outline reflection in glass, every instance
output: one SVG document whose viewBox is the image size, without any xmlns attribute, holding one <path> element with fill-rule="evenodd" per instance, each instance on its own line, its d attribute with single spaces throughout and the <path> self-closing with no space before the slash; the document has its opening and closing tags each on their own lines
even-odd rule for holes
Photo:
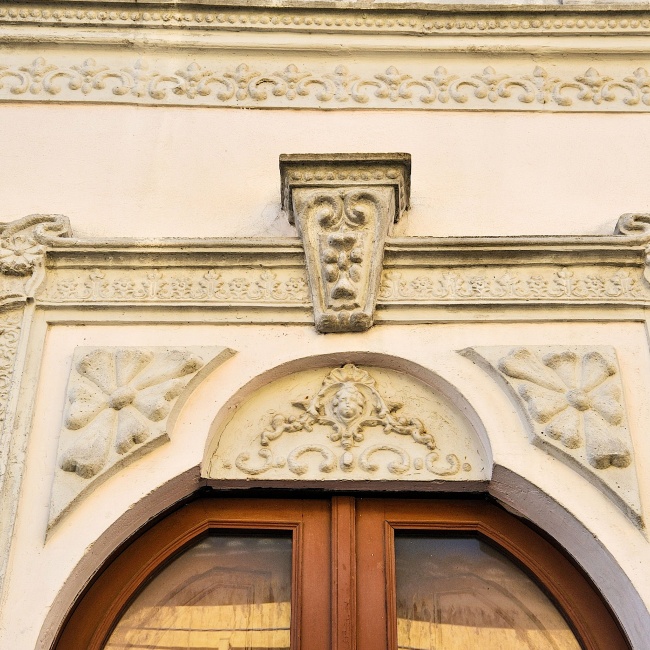
<svg viewBox="0 0 650 650">
<path fill-rule="evenodd" d="M 397 532 L 395 538 L 397 626 L 398 650 L 580 650 L 580 646 L 562 616 L 549 599 L 531 579 L 509 559 L 489 545 L 477 539 L 429 537 L 418 534 Z"/>
<path fill-rule="evenodd" d="M 292 541 L 290 536 L 263 536 L 237 532 L 211 536 L 196 544 L 177 558 L 150 582 L 133 602 L 119 622 L 106 645 L 107 650 L 289 650 L 290 642 Z"/>
</svg>

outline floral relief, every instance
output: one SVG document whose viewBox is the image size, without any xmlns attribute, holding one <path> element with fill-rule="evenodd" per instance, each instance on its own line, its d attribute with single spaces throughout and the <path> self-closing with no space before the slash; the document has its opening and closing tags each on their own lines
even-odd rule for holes
<svg viewBox="0 0 650 650">
<path fill-rule="evenodd" d="M 59 277 L 46 287 L 43 297 L 54 302 L 73 301 L 167 301 L 228 302 L 284 302 L 303 303 L 307 301 L 308 289 L 306 278 L 297 276 L 280 277 L 268 269 L 262 272 L 241 271 L 234 277 L 232 272 L 206 271 L 186 269 L 184 275 L 173 274 L 169 271 L 152 270 L 148 271 L 134 270 L 127 275 L 121 275 L 124 271 L 95 269 L 84 277 Z"/>
<path fill-rule="evenodd" d="M 650 104 L 650 76 L 645 68 L 640 67 L 617 76 L 602 74 L 592 67 L 578 74 L 555 75 L 538 65 L 526 74 L 509 74 L 489 66 L 473 72 L 453 72 L 438 64 L 418 75 L 391 65 L 387 69 L 361 75 L 340 64 L 333 70 L 308 70 L 291 63 L 280 69 L 264 72 L 242 63 L 233 67 L 207 66 L 192 60 L 178 69 L 151 69 L 147 61 L 139 59 L 132 66 L 110 67 L 89 58 L 78 64 L 67 66 L 56 65 L 39 56 L 30 63 L 14 66 L 0 65 L 0 96 L 15 98 L 55 97 L 66 91 L 71 99 L 106 101 L 111 98 L 140 99 L 147 102 L 200 103 L 204 105 L 234 105 L 238 104 L 288 106 L 309 102 L 318 104 L 425 108 L 459 107 L 484 104 L 490 107 L 512 109 L 528 106 L 538 109 L 548 107 L 553 109 L 575 107 L 596 109 L 601 106 L 636 107 L 646 111 Z"/>
<path fill-rule="evenodd" d="M 641 281 L 641 273 L 637 279 L 627 268 L 603 271 L 599 269 L 578 267 L 542 268 L 526 273 L 522 270 L 504 267 L 492 270 L 489 274 L 481 269 L 443 269 L 412 277 L 401 272 L 390 270 L 384 272 L 380 292 L 380 301 L 455 301 L 502 300 L 526 301 L 533 300 L 575 300 L 608 299 L 635 300 L 648 295 Z"/>
<path fill-rule="evenodd" d="M 66 429 L 77 433 L 60 458 L 60 468 L 67 472 L 74 472 L 82 478 L 89 479 L 101 472 L 113 451 L 122 456 L 134 448 L 165 433 L 164 424 L 176 400 L 191 378 L 205 364 L 201 358 L 189 351 L 169 350 L 157 353 L 150 349 L 122 348 L 97 348 L 76 361 L 74 376 L 68 391 L 68 405 L 65 421 Z"/>
<path fill-rule="evenodd" d="M 42 245 L 35 243 L 32 239 L 22 235 L 16 235 L 5 240 L 0 240 L 0 270 L 6 273 L 18 275 L 24 275 L 28 274 L 42 257 L 45 249 Z"/>
<path fill-rule="evenodd" d="M 625 468 L 631 463 L 631 450 L 628 444 L 624 418 L 621 389 L 618 381 L 611 381 L 617 373 L 616 366 L 598 351 L 593 350 L 580 355 L 572 350 L 540 356 L 525 348 L 513 351 L 498 362 L 499 370 L 510 378 L 522 380 L 516 389 L 525 402 L 532 421 L 544 426 L 540 434 L 550 439 L 558 441 L 568 449 L 584 448 L 588 462 L 595 468 L 601 470 L 611 466 Z"/>
</svg>

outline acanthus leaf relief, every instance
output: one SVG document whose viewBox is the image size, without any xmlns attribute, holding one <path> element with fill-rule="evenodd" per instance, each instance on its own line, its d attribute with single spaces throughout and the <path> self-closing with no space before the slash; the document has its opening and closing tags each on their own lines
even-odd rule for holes
<svg viewBox="0 0 650 650">
<path fill-rule="evenodd" d="M 234 353 L 227 348 L 97 347 L 98 348 L 76 348 L 67 391 L 67 404 L 59 445 L 58 467 L 55 477 L 50 516 L 51 526 L 87 488 L 103 480 L 122 467 L 169 440 L 169 429 L 181 404 L 179 399 L 200 371 L 207 371 L 224 361 Z"/>
<path fill-rule="evenodd" d="M 563 346 L 530 346 L 509 348 L 497 347 L 468 348 L 460 353 L 478 362 L 506 384 L 519 405 L 529 425 L 533 443 L 563 460 L 594 483 L 605 488 L 610 497 L 629 514 L 636 523 L 640 523 L 640 507 L 631 436 L 628 427 L 619 368 L 614 349 L 607 347 Z"/>
<path fill-rule="evenodd" d="M 477 475 L 471 464 L 480 465 L 480 458 L 467 456 L 468 443 L 458 431 L 458 424 L 447 414 L 429 412 L 429 420 L 435 423 L 436 431 L 442 431 L 446 441 L 441 444 L 423 420 L 410 414 L 402 403 L 384 397 L 377 381 L 368 371 L 353 364 L 346 364 L 327 373 L 314 393 L 292 403 L 292 409 L 268 412 L 262 417 L 260 430 L 251 432 L 250 444 L 232 440 L 221 442 L 211 461 L 211 477 L 240 476 L 267 478 L 279 476 L 334 478 L 406 478 L 418 480 L 448 478 L 463 480 Z M 451 440 L 456 443 L 456 449 L 447 448 Z M 220 467 L 216 476 L 214 467 Z"/>
</svg>

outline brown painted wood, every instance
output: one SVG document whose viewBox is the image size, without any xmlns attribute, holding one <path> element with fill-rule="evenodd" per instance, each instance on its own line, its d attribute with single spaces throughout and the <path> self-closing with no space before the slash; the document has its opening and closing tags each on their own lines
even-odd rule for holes
<svg viewBox="0 0 650 650">
<path fill-rule="evenodd" d="M 197 500 L 169 515 L 130 542 L 96 577 L 64 624 L 53 650 L 101 650 L 118 619 L 147 580 L 191 544 L 208 534 L 211 529 L 284 530 L 293 534 L 292 650 L 396 650 L 396 626 L 394 544 L 394 530 L 425 530 L 474 535 L 496 545 L 530 574 L 562 611 L 586 650 L 631 650 L 611 613 L 587 578 L 560 550 L 519 519 L 486 500 L 402 499 L 336 496 L 331 499 L 273 499 L 220 498 Z"/>
<path fill-rule="evenodd" d="M 332 650 L 356 650 L 356 556 L 355 533 L 355 498 L 346 496 L 334 496 L 332 502 Z"/>
<path fill-rule="evenodd" d="M 357 501 L 357 538 L 362 541 L 363 554 L 358 557 L 357 581 L 358 593 L 358 650 L 396 650 L 396 622 L 394 548 L 394 530 L 424 530 L 469 533 L 492 542 L 521 566 L 554 601 L 573 629 L 585 650 L 631 650 L 629 645 L 610 611 L 585 575 L 556 547 L 523 522 L 494 504 L 483 501 L 409 500 L 364 498 Z"/>
<path fill-rule="evenodd" d="M 301 650 L 330 650 L 330 504 L 324 500 L 206 499 L 191 503 L 171 514 L 132 541 L 105 569 L 95 580 L 80 600 L 64 625 L 54 648 L 58 650 L 101 650 L 117 621 L 146 580 L 191 544 L 209 533 L 210 529 L 285 530 L 293 533 L 292 647 Z"/>
</svg>

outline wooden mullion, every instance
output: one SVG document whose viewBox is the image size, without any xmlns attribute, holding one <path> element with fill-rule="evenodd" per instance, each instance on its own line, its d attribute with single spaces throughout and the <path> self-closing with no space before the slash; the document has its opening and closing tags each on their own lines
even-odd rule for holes
<svg viewBox="0 0 650 650">
<path fill-rule="evenodd" d="M 332 569 L 331 583 L 332 587 L 332 650 L 356 650 L 356 562 L 355 517 L 355 499 L 347 496 L 334 496 L 332 500 L 332 525 L 331 529 Z"/>
</svg>

